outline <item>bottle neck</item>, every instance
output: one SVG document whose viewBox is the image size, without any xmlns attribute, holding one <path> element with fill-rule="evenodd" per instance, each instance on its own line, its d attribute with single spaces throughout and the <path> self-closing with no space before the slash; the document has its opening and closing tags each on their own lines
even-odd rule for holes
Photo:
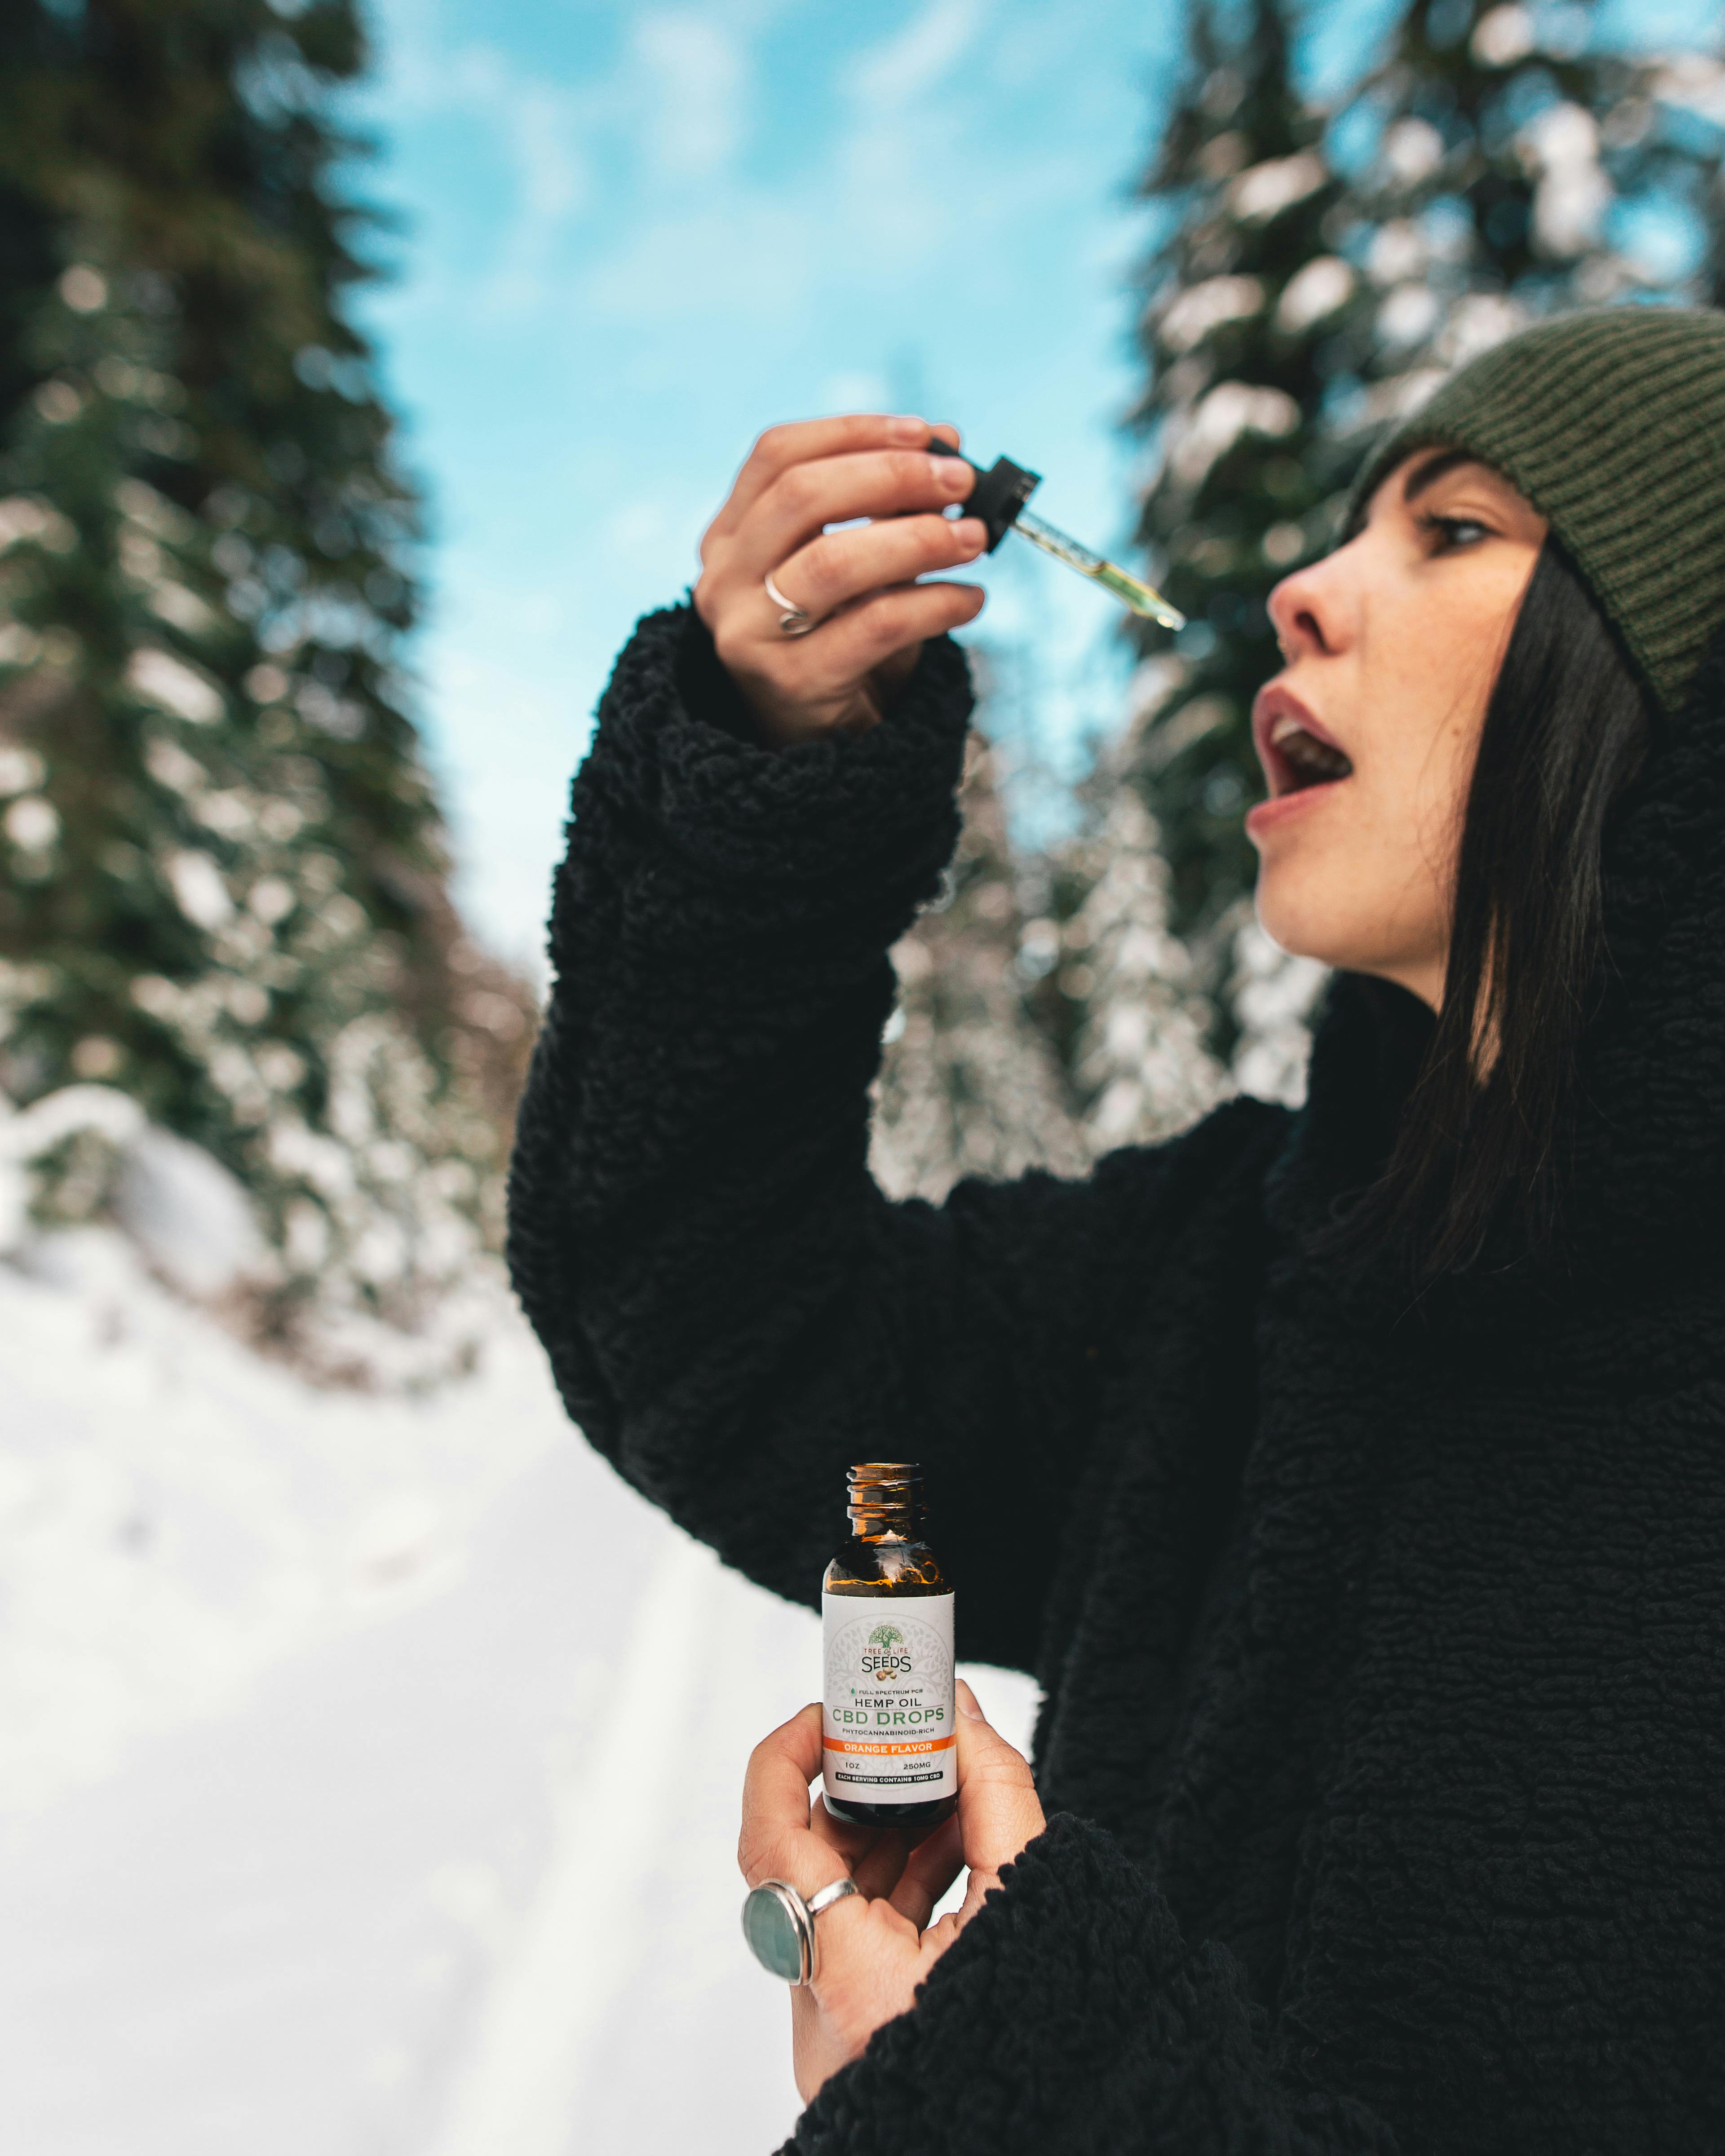
<svg viewBox="0 0 1725 2156">
<path fill-rule="evenodd" d="M 851 1468 L 847 1474 L 847 1511 L 854 1538 L 871 1542 L 888 1539 L 920 1541 L 926 1517 L 921 1471 L 911 1463 L 872 1463 Z"/>
<path fill-rule="evenodd" d="M 853 1538 L 870 1542 L 888 1539 L 921 1541 L 925 1517 L 923 1507 L 920 1503 L 860 1506 L 853 1502 L 847 1509 Z"/>
</svg>

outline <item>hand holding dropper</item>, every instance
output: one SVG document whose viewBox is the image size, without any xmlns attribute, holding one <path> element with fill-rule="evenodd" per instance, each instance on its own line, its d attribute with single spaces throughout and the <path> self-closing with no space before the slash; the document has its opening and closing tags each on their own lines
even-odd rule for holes
<svg viewBox="0 0 1725 2156">
<path fill-rule="evenodd" d="M 927 644 L 973 620 L 986 600 L 983 588 L 943 576 L 992 552 L 1011 528 L 1141 613 L 1173 629 L 1183 618 L 1147 584 L 1027 512 L 1039 476 L 1004 457 L 985 471 L 958 451 L 957 429 L 911 415 L 851 414 L 770 428 L 758 440 L 701 544 L 701 572 L 691 597 L 717 659 L 742 695 L 761 744 L 776 748 L 836 734 L 870 731 L 903 692 Z"/>
</svg>

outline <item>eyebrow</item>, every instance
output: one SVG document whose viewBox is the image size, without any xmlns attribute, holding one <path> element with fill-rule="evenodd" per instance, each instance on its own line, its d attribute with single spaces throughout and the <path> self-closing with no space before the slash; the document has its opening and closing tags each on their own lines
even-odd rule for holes
<svg viewBox="0 0 1725 2156">
<path fill-rule="evenodd" d="M 1471 452 L 1457 448 L 1440 450 L 1409 471 L 1404 485 L 1404 501 L 1410 503 L 1446 474 L 1460 466 L 1478 463 L 1480 459 Z"/>
</svg>

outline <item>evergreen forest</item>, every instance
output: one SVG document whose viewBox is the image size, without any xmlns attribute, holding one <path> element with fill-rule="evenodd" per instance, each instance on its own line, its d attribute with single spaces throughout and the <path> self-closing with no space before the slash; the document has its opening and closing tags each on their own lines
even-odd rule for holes
<svg viewBox="0 0 1725 2156">
<path fill-rule="evenodd" d="M 362 149 L 330 121 L 331 95 L 367 64 L 353 0 L 281 11 L 259 0 L 18 0 L 0 16 L 0 1092 L 19 1106 L 79 1085 L 116 1090 L 233 1172 L 262 1213 L 270 1248 L 256 1323 L 286 1339 L 316 1306 L 410 1326 L 499 1229 L 498 1175 L 531 1002 L 463 932 L 449 900 L 447 845 L 413 718 L 403 647 L 416 621 L 422 511 L 368 349 L 346 302 L 369 276 L 381 223 L 352 193 Z M 69 1112 L 35 1187 L 38 1212 L 73 1220 L 100 1209 L 117 1164 L 95 1102 L 90 1116 Z"/>
</svg>

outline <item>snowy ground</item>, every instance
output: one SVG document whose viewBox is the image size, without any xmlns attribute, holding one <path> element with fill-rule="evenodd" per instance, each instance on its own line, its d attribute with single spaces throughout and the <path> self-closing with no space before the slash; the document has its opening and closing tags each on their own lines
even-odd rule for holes
<svg viewBox="0 0 1725 2156">
<path fill-rule="evenodd" d="M 32 1275 L 0 1265 L 0 2147 L 34 2156 L 557 2156 L 615 2148 L 765 2156 L 795 2118 L 783 1991 L 747 1960 L 737 1924 L 736 1801 L 748 1740 L 708 1720 L 700 1664 L 723 1640 L 728 1702 L 747 1697 L 750 1733 L 763 1732 L 818 1687 L 815 1622 L 731 1576 L 628 1491 L 564 1423 L 531 1341 L 501 1295 L 480 1374 L 422 1404 L 316 1393 L 249 1354 L 152 1284 L 115 1234 L 64 1236 Z M 978 1689 L 1009 1734 L 1028 1730 L 1029 1686 L 989 1671 Z"/>
</svg>

